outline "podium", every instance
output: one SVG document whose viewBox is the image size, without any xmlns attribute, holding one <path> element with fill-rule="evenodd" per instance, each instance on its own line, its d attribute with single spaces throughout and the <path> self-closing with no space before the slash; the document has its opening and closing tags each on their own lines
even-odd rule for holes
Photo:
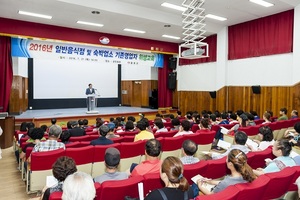
<svg viewBox="0 0 300 200">
<path fill-rule="evenodd" d="M 89 114 L 95 114 L 100 113 L 94 109 L 97 107 L 97 96 L 99 96 L 94 94 L 90 94 L 88 95 L 87 96 L 87 109 L 86 113 Z"/>
<path fill-rule="evenodd" d="M 7 117 L 3 118 L 0 118 L 0 125 L 3 131 L 2 135 L 0 137 L 0 147 L 3 149 L 11 147 L 13 144 L 13 140 L 15 128 L 15 118 L 13 117 Z"/>
</svg>

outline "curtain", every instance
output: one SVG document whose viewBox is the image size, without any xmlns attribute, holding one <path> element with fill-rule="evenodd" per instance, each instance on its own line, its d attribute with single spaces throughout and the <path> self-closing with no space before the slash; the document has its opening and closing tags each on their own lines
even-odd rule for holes
<svg viewBox="0 0 300 200">
<path fill-rule="evenodd" d="M 255 20 L 231 26 L 228 27 L 228 59 L 230 60 L 253 57 L 271 55 L 277 54 L 288 53 L 292 52 L 293 46 L 293 32 L 294 14 L 294 10 L 291 10 L 280 13 Z"/>
<path fill-rule="evenodd" d="M 11 89 L 13 77 L 12 61 L 11 54 L 11 38 L 9 37 L 0 36 L 0 112 L 4 112 L 8 111 L 8 107 L 9 103 Z"/>
<path fill-rule="evenodd" d="M 169 58 L 172 56 L 168 55 L 164 55 L 164 61 L 163 68 L 158 68 L 158 107 L 171 107 L 172 105 L 172 90 L 169 90 L 168 87 L 168 76 L 171 71 L 172 73 L 172 70 L 168 68 L 168 66 Z"/>
<path fill-rule="evenodd" d="M 182 59 L 182 57 L 179 61 L 179 64 L 180 66 L 185 65 L 197 64 L 202 63 L 212 62 L 216 62 L 217 58 L 217 35 L 212 35 L 208 37 L 202 42 L 204 42 L 208 44 L 209 52 L 208 50 L 209 54 L 208 52 L 209 57 L 205 58 L 191 59 Z"/>
</svg>

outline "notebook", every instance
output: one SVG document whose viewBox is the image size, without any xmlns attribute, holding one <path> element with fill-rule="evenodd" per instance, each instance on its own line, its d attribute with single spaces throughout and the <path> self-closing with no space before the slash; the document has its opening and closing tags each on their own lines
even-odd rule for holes
<svg viewBox="0 0 300 200">
<path fill-rule="evenodd" d="M 202 176 L 198 174 L 198 175 L 195 176 L 190 179 L 193 181 L 196 185 L 197 183 L 197 181 L 200 180 L 207 180 L 209 179 L 205 178 Z M 204 183 L 203 185 L 207 190 L 212 191 L 215 186 L 215 185 L 210 184 L 208 183 Z"/>
</svg>

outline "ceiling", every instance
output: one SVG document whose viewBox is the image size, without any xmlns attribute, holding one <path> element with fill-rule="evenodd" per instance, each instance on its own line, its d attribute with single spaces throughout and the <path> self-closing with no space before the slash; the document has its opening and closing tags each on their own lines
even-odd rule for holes
<svg viewBox="0 0 300 200">
<path fill-rule="evenodd" d="M 0 17 L 39 23 L 99 32 L 151 39 L 170 42 L 181 43 L 181 40 L 175 40 L 161 37 L 164 34 L 182 37 L 182 19 L 181 12 L 160 6 L 164 2 L 180 5 L 184 0 L 0 0 Z M 206 18 L 206 36 L 217 33 L 224 27 L 270 15 L 292 9 L 300 4 L 300 0 L 266 0 L 276 6 L 267 8 L 254 4 L 246 0 L 206 0 L 204 6 L 206 14 L 213 14 L 227 18 L 228 20 L 222 22 Z M 27 16 L 18 14 L 18 10 L 44 14 L 54 16 L 51 20 Z M 103 28 L 77 24 L 77 20 L 104 24 Z M 146 31 L 145 34 L 132 33 L 123 31 L 124 28 L 128 28 Z M 95 15 L 90 12 L 95 10 L 100 11 L 100 15 Z M 164 25 L 172 25 L 168 29 Z"/>
</svg>

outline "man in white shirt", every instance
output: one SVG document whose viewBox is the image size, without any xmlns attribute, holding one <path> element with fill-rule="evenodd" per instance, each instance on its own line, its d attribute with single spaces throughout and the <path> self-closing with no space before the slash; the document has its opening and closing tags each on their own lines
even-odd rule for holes
<svg viewBox="0 0 300 200">
<path fill-rule="evenodd" d="M 185 135 L 193 134 L 192 130 L 191 132 L 190 130 L 191 126 L 189 121 L 187 120 L 183 120 L 181 123 L 181 125 L 179 129 L 179 132 L 174 135 L 173 137 L 175 137 Z"/>
</svg>

